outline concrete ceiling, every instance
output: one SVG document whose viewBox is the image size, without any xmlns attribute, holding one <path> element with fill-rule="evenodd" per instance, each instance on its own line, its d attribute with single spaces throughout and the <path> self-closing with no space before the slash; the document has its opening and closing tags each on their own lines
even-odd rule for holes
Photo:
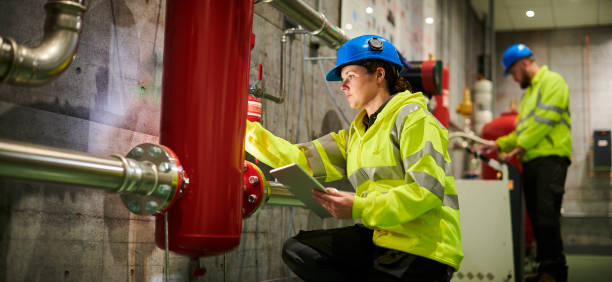
<svg viewBox="0 0 612 282">
<path fill-rule="evenodd" d="M 587 26 L 608 25 L 612 25 L 612 0 L 494 0 L 494 27 L 496 31 L 520 30 L 533 29 L 548 29 Z M 489 0 L 471 0 L 472 7 L 481 18 L 488 17 L 489 5 Z M 535 12 L 535 16 L 530 18 L 525 15 L 527 10 L 531 10 Z"/>
</svg>

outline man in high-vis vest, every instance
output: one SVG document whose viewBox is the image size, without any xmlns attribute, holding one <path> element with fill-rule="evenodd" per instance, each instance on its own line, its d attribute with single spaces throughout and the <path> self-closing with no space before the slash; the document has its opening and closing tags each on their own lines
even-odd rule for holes
<svg viewBox="0 0 612 282">
<path fill-rule="evenodd" d="M 540 264 L 536 281 L 567 281 L 567 269 L 560 229 L 560 212 L 567 170 L 570 163 L 572 142 L 569 100 L 570 95 L 568 86 L 562 77 L 557 73 L 550 71 L 547 66 L 539 67 L 532 57 L 533 53 L 528 47 L 522 44 L 511 45 L 504 53 L 502 60 L 505 75 L 510 74 L 525 92 L 520 102 L 518 119 L 515 130 L 508 135 L 498 138 L 495 145 L 484 146 L 483 150 L 487 153 L 499 151 L 506 154 L 501 157 L 507 161 L 518 155 L 523 165 L 523 182 L 528 213 L 532 223 L 537 245 L 537 259 Z"/>
<path fill-rule="evenodd" d="M 361 219 L 361 225 L 325 230 L 303 231 L 285 242 L 282 257 L 286 264 L 300 277 L 306 281 L 449 281 L 453 271 L 458 269 L 462 258 L 458 198 L 450 168 L 450 159 L 447 149 L 449 132 L 427 111 L 427 102 L 421 93 L 412 93 L 408 90 L 409 84 L 398 73 L 402 65 L 395 47 L 387 40 L 379 36 L 365 35 L 349 40 L 338 50 L 336 66 L 326 76 L 327 81 L 341 81 L 341 89 L 352 108 L 361 109 L 348 129 L 331 133 L 308 143 L 295 145 L 275 136 L 257 123 L 247 122 L 245 150 L 273 168 L 296 162 L 323 183 L 347 178 L 355 189 L 355 194 L 327 188 L 328 194 L 313 190 L 313 197 L 336 218 Z"/>
</svg>

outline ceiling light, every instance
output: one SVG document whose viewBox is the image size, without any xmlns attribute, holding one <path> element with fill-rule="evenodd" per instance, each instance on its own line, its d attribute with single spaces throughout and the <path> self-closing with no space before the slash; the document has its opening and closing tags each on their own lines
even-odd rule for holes
<svg viewBox="0 0 612 282">
<path fill-rule="evenodd" d="M 365 11 L 367 14 L 372 14 L 373 12 L 373 8 L 371 7 L 367 7 Z"/>
<path fill-rule="evenodd" d="M 347 30 L 351 30 L 353 26 L 351 25 L 353 24 L 348 23 L 345 25 L 345 29 Z"/>
<path fill-rule="evenodd" d="M 530 17 L 534 17 L 535 13 L 533 10 L 529 10 L 525 12 L 526 16 L 532 18 Z"/>
<path fill-rule="evenodd" d="M 425 21 L 427 24 L 432 24 L 434 23 L 434 19 L 431 17 L 427 17 L 426 16 Z"/>
</svg>

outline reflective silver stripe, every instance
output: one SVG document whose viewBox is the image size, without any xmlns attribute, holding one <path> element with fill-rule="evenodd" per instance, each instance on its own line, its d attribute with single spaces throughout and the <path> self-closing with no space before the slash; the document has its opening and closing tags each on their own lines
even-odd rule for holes
<svg viewBox="0 0 612 282">
<path fill-rule="evenodd" d="M 520 130 L 517 130 L 516 132 L 517 136 L 518 136 L 528 128 L 524 128 Z"/>
<path fill-rule="evenodd" d="M 349 180 L 353 186 L 356 188 L 363 183 L 368 180 L 374 181 L 383 180 L 404 180 L 404 174 L 403 169 L 399 166 L 382 166 L 380 167 L 363 167 L 355 171 L 350 175 Z"/>
<path fill-rule="evenodd" d="M 430 155 L 435 161 L 438 166 L 446 172 L 448 169 L 448 164 L 444 158 L 443 154 L 442 154 L 435 150 L 432 142 L 428 141 L 425 144 L 424 148 L 418 151 L 407 157 L 403 161 L 404 169 L 408 170 L 411 166 L 415 164 L 426 154 Z"/>
<path fill-rule="evenodd" d="M 565 118 L 561 118 L 560 121 L 562 123 L 568 127 L 568 129 L 571 129 L 571 125 L 569 123 Z"/>
<path fill-rule="evenodd" d="M 517 121 L 516 126 L 517 126 L 528 119 L 535 114 L 535 112 L 533 109 L 526 117 L 522 118 Z"/>
<path fill-rule="evenodd" d="M 546 104 L 541 101 L 541 88 L 542 88 L 541 86 L 538 92 L 536 107 L 546 110 L 554 111 L 560 114 L 561 114 L 566 111 L 569 112 L 569 107 L 565 109 L 565 110 L 560 107 L 553 105 Z"/>
<path fill-rule="evenodd" d="M 394 127 L 392 128 L 390 133 L 392 137 L 392 141 L 396 143 L 394 144 L 399 144 L 399 142 L 401 134 L 402 126 L 406 116 L 411 113 L 417 110 L 422 107 L 418 104 L 414 103 L 409 103 L 401 108 L 399 113 L 396 118 Z"/>
<path fill-rule="evenodd" d="M 444 197 L 442 205 L 445 206 L 455 209 L 459 209 L 458 197 L 459 196 L 455 194 L 453 195 L 449 194 L 445 194 Z"/>
<path fill-rule="evenodd" d="M 429 174 L 424 172 L 414 171 L 410 171 L 407 173 L 407 177 L 409 176 L 420 186 L 428 190 L 442 200 L 443 200 L 444 196 L 444 186 L 434 177 Z M 406 181 L 409 183 L 412 181 Z"/>
<path fill-rule="evenodd" d="M 307 159 L 311 167 L 313 172 L 313 177 L 318 178 L 326 175 L 325 170 L 322 159 L 319 153 L 316 149 L 313 142 L 308 142 L 299 145 L 306 147 L 306 149 L 304 152 Z"/>
<path fill-rule="evenodd" d="M 540 115 L 535 115 L 534 117 L 534 121 L 538 123 L 545 124 L 552 126 L 553 126 L 557 123 L 554 120 L 539 116 Z"/>
<path fill-rule="evenodd" d="M 538 100 L 537 105 L 538 108 L 542 109 L 556 112 L 560 114 L 564 113 L 565 112 L 569 110 L 565 109 L 565 110 L 560 107 L 552 105 L 545 104 Z"/>
<path fill-rule="evenodd" d="M 332 135 L 328 134 L 318 139 L 318 140 L 324 149 L 332 165 L 337 169 L 340 174 L 345 175 L 346 173 L 346 161 L 342 154 L 338 145 Z"/>
</svg>

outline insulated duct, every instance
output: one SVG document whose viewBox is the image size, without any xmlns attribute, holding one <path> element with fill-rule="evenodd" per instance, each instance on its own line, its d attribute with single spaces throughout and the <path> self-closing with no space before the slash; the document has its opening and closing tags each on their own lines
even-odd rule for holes
<svg viewBox="0 0 612 282">
<path fill-rule="evenodd" d="M 343 30 L 339 27 L 334 25 L 327 19 L 325 15 L 317 11 L 301 0 L 262 0 L 257 2 L 258 3 L 262 2 L 269 3 L 281 12 L 286 15 L 296 23 L 300 25 L 305 29 L 311 31 L 311 34 L 321 38 L 326 44 L 332 48 L 337 49 L 345 42 L 349 40 L 346 36 Z"/>
<path fill-rule="evenodd" d="M 70 64 L 77 49 L 82 27 L 82 16 L 85 11 L 84 0 L 50 0 L 45 4 L 46 14 L 43 40 L 39 46 L 31 48 L 18 44 L 14 39 L 0 36 L 0 81 L 15 85 L 21 85 L 38 86 L 50 81 L 60 75 Z"/>
</svg>

